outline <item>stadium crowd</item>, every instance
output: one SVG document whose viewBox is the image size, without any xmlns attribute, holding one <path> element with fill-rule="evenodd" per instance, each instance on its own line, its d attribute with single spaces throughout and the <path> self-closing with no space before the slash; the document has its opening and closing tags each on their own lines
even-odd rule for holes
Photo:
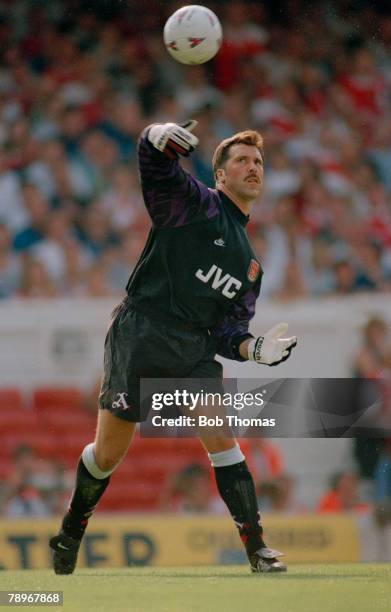
<svg viewBox="0 0 391 612">
<path fill-rule="evenodd" d="M 247 127 L 259 128 L 265 139 L 266 186 L 260 205 L 254 209 L 249 229 L 265 271 L 262 296 L 286 301 L 310 295 L 347 294 L 359 291 L 383 291 L 391 289 L 391 18 L 381 2 L 280 2 L 207 2 L 221 18 L 224 31 L 223 47 L 215 60 L 203 66 L 184 67 L 171 59 L 162 44 L 162 24 L 179 3 L 150 1 L 148 12 L 141 2 L 53 0 L 49 3 L 0 0 L 0 297 L 104 296 L 121 293 L 145 241 L 149 225 L 138 185 L 136 158 L 137 137 L 148 123 L 197 118 L 200 146 L 185 166 L 212 187 L 211 155 L 219 140 Z"/>
</svg>

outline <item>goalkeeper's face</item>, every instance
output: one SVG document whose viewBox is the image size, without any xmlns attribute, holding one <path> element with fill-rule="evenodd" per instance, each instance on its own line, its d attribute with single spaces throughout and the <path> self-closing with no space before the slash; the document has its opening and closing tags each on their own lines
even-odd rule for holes
<svg viewBox="0 0 391 612">
<path fill-rule="evenodd" d="M 219 171 L 219 181 L 235 196 L 244 201 L 250 202 L 256 199 L 261 193 L 263 184 L 263 161 L 261 153 L 256 146 L 244 144 L 234 144 L 229 151 L 229 157 L 225 163 L 223 168 Z"/>
</svg>

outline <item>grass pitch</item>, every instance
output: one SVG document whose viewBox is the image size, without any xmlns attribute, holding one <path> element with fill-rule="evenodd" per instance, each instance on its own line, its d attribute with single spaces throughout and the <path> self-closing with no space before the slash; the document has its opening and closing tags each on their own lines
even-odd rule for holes
<svg viewBox="0 0 391 612">
<path fill-rule="evenodd" d="M 391 566 L 383 564 L 352 564 L 348 565 L 292 565 L 286 574 L 270 575 L 251 575 L 247 566 L 221 566 L 170 568 L 80 569 L 70 576 L 57 576 L 48 570 L 5 571 L 0 573 L 0 590 L 14 591 L 29 590 L 61 590 L 64 594 L 64 607 L 46 606 L 33 608 L 69 612 L 253 612 L 260 610 L 267 612 L 354 612 L 387 611 L 391 609 Z M 7 606 L 0 609 L 12 609 Z"/>
</svg>

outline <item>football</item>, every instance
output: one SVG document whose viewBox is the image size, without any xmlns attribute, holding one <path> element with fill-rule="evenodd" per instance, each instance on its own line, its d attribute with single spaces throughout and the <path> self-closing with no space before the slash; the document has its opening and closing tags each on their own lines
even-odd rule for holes
<svg viewBox="0 0 391 612">
<path fill-rule="evenodd" d="M 192 64 L 202 64 L 213 58 L 219 50 L 222 40 L 222 28 L 219 20 L 215 13 L 206 7 L 198 5 L 189 5 L 179 9 L 170 16 L 165 25 L 164 30 L 164 42 L 167 49 L 171 56 L 180 63 L 191 65 Z"/>
</svg>

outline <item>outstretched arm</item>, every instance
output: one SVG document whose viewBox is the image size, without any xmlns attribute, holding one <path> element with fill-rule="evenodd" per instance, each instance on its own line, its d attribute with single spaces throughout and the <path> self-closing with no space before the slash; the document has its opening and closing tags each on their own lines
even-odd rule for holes
<svg viewBox="0 0 391 612">
<path fill-rule="evenodd" d="M 249 333 L 249 323 L 255 312 L 255 305 L 260 289 L 261 278 L 258 282 L 237 301 L 219 324 L 213 329 L 212 334 L 217 339 L 217 354 L 227 358 L 241 361 L 250 360 L 260 364 L 274 366 L 286 360 L 297 343 L 297 337 L 281 338 L 289 326 L 285 323 L 280 323 L 258 338 Z"/>
<path fill-rule="evenodd" d="M 150 125 L 144 130 L 139 140 L 138 151 L 139 170 L 142 190 L 145 203 L 148 211 L 155 226 L 164 227 L 179 227 L 200 218 L 210 218 L 218 213 L 217 197 L 202 183 L 198 181 L 181 167 L 178 160 L 179 155 L 187 156 L 199 141 L 187 128 L 171 123 Z M 189 128 L 194 127 L 195 121 L 191 125 L 185 124 Z"/>
</svg>

